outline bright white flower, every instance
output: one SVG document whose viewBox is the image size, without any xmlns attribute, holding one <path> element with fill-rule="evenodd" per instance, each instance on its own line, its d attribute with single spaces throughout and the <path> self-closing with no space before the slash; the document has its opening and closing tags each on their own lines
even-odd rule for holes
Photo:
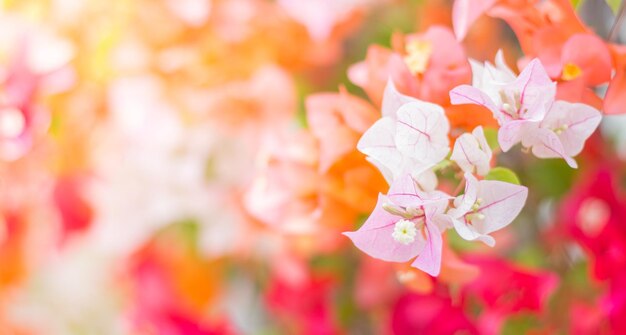
<svg viewBox="0 0 626 335">
<path fill-rule="evenodd" d="M 417 230 L 414 223 L 410 221 L 406 220 L 401 220 L 396 222 L 392 236 L 394 240 L 405 245 L 412 243 L 414 241 L 417 234 Z"/>
<path fill-rule="evenodd" d="M 389 183 L 406 174 L 410 174 L 416 179 L 420 179 L 420 175 L 445 158 L 449 151 L 449 143 L 448 134 L 450 125 L 442 107 L 402 95 L 395 90 L 392 83 L 389 83 L 383 100 L 383 117 L 368 129 L 361 138 L 357 146 L 360 151 L 368 156 L 368 160 L 378 167 Z"/>
</svg>

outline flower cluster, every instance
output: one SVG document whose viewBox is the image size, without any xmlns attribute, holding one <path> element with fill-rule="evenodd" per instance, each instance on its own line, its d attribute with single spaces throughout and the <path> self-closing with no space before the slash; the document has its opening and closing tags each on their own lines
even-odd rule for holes
<svg viewBox="0 0 626 335">
<path fill-rule="evenodd" d="M 519 143 L 539 158 L 563 158 L 573 168 L 577 167 L 576 161 L 572 158 L 581 152 L 587 139 L 601 123 L 601 113 L 591 106 L 581 103 L 573 103 L 555 99 L 556 91 L 556 83 L 552 81 L 538 59 L 533 59 L 516 78 L 513 72 L 505 65 L 501 53 L 497 56 L 496 65 L 487 63 L 483 66 L 472 61 L 473 77 L 472 86 L 466 85 L 459 86 L 450 92 L 452 104 L 477 104 L 489 109 L 499 124 L 498 139 L 501 150 L 506 152 Z"/>
<path fill-rule="evenodd" d="M 484 175 L 490 168 L 492 152 L 480 127 L 476 128 L 472 134 L 465 133 L 456 141 L 451 158 L 464 171 L 465 193 L 455 197 L 435 189 L 437 185 L 436 167 L 443 161 L 450 151 L 448 137 L 449 123 L 441 106 L 401 95 L 391 81 L 387 86 L 383 100 L 383 117 L 365 132 L 358 145 L 359 150 L 367 155 L 369 160 L 378 167 L 390 183 L 390 188 L 386 195 L 380 195 L 376 207 L 370 217 L 358 231 L 346 234 L 358 248 L 372 256 L 386 261 L 405 262 L 414 258 L 413 266 L 435 276 L 441 272 L 442 234 L 446 229 L 453 228 L 466 240 L 479 240 L 491 246 L 496 243 L 489 234 L 510 224 L 521 210 L 527 197 L 527 189 L 522 186 L 495 180 L 477 180 L 472 173 L 474 169 Z"/>
<path fill-rule="evenodd" d="M 0 334 L 222 335 L 249 334 L 601 334 L 626 333 L 626 225 L 626 198 L 623 194 L 626 151 L 626 5 L 614 0 L 456 0 L 398 1 L 384 0 L 0 0 Z"/>
</svg>

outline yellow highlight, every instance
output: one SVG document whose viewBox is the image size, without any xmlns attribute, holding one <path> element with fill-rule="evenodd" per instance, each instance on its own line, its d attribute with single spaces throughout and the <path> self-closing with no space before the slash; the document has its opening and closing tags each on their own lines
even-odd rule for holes
<svg viewBox="0 0 626 335">
<path fill-rule="evenodd" d="M 408 67 L 410 71 L 413 75 L 419 74 L 423 74 L 427 68 L 430 57 L 433 49 L 432 45 L 429 41 L 423 40 L 413 40 L 408 42 L 405 48 L 406 48 L 407 55 L 403 58 Z"/>
<path fill-rule="evenodd" d="M 579 77 L 582 73 L 582 69 L 577 65 L 573 63 L 568 63 L 564 65 L 561 78 L 566 81 L 573 80 Z"/>
</svg>

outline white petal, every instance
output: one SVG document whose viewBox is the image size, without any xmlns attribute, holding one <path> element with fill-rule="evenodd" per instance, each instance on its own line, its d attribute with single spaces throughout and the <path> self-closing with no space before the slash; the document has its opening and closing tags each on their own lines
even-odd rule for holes
<svg viewBox="0 0 626 335">
<path fill-rule="evenodd" d="M 382 102 L 382 116 L 385 117 L 397 118 L 397 112 L 401 106 L 407 103 L 420 101 L 415 98 L 405 95 L 399 92 L 391 79 L 389 79 L 385 88 L 384 94 Z"/>
<path fill-rule="evenodd" d="M 390 118 L 382 118 L 372 125 L 362 136 L 357 145 L 358 150 L 368 156 L 372 160 L 376 162 L 376 167 L 385 167 L 385 171 L 381 170 L 387 178 L 390 171 L 393 176 L 400 171 L 405 164 L 402 154 L 397 150 L 394 139 L 395 137 L 395 122 Z"/>
<path fill-rule="evenodd" d="M 395 141 L 399 151 L 408 156 L 416 159 L 422 162 L 437 163 L 443 159 L 447 154 L 449 150 L 449 142 L 448 138 L 449 124 L 441 107 L 434 104 L 423 102 L 412 102 L 403 105 L 398 111 L 397 129 Z"/>
<path fill-rule="evenodd" d="M 459 196 L 455 198 L 454 204 L 455 208 L 449 210 L 448 213 L 451 217 L 456 219 L 460 218 L 468 212 L 475 203 L 477 199 L 478 185 L 478 180 L 470 173 L 465 173 L 465 187 L 464 194 Z"/>
<path fill-rule="evenodd" d="M 593 133 L 600 123 L 602 116 L 600 112 L 594 108 L 588 105 L 580 103 L 571 103 L 564 101 L 556 101 L 552 106 L 541 125 L 543 128 L 562 129 L 557 135 L 561 142 L 565 153 L 569 156 L 575 156 L 581 152 L 587 139 Z"/>
<path fill-rule="evenodd" d="M 543 128 L 540 128 L 533 132 L 532 137 L 536 140 L 532 147 L 532 151 L 534 155 L 540 158 L 561 158 L 565 159 L 568 165 L 573 168 L 577 168 L 577 163 L 573 158 L 566 153 L 562 143 L 558 136 L 551 130 Z"/>
<path fill-rule="evenodd" d="M 483 180 L 479 182 L 477 197 L 482 200 L 477 212 L 484 215 L 484 220 L 476 219 L 471 222 L 477 232 L 481 234 L 488 234 L 504 227 L 511 223 L 520 212 L 523 207 L 526 200 L 528 191 L 526 187 L 499 181 Z"/>
<path fill-rule="evenodd" d="M 472 173 L 476 168 L 477 174 L 484 175 L 489 171 L 491 156 L 491 150 L 488 145 L 481 127 L 477 127 L 472 134 L 468 133 L 465 133 L 458 137 L 455 143 L 453 151 L 450 159 L 456 162 L 463 171 Z"/>
<path fill-rule="evenodd" d="M 455 229 L 459 235 L 464 239 L 470 241 L 478 240 L 482 242 L 491 247 L 495 246 L 495 239 L 487 234 L 482 234 L 476 231 L 472 225 L 463 222 L 458 220 L 453 220 L 453 224 Z"/>
</svg>

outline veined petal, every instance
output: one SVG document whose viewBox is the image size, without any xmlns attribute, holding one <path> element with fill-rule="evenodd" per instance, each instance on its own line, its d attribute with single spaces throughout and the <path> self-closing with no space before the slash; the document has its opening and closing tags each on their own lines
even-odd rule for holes
<svg viewBox="0 0 626 335">
<path fill-rule="evenodd" d="M 526 119 L 531 120 L 542 120 L 545 115 L 547 110 L 554 100 L 556 93 L 556 83 L 551 80 L 539 59 L 535 58 L 527 65 L 514 82 L 507 86 L 507 91 L 515 92 L 519 94 L 519 102 L 522 116 Z"/>
<path fill-rule="evenodd" d="M 387 196 L 394 204 L 405 207 L 416 207 L 431 204 L 436 204 L 442 202 L 447 202 L 450 198 L 450 196 L 443 192 L 438 191 L 426 192 L 420 189 L 414 179 L 410 174 L 405 174 L 392 183 L 388 192 Z M 439 210 L 439 206 L 438 208 L 433 210 L 433 214 Z"/>
<path fill-rule="evenodd" d="M 413 258 L 423 249 L 426 244 L 421 234 L 417 234 L 415 240 L 408 244 L 404 244 L 397 241 L 392 236 L 395 224 L 403 218 L 393 215 L 382 208 L 382 204 L 390 202 L 385 196 L 380 195 L 377 204 L 373 212 L 363 225 L 356 232 L 345 232 L 344 235 L 350 238 L 357 248 L 364 252 L 372 257 L 386 261 L 397 262 L 405 262 Z"/>
<path fill-rule="evenodd" d="M 556 101 L 552 106 L 541 125 L 541 127 L 555 130 L 557 135 L 563 146 L 564 152 L 569 156 L 574 156 L 578 154 L 582 151 L 585 142 L 598 126 L 602 118 L 601 112 L 588 105 L 580 103 L 572 103 L 564 101 Z"/>
<path fill-rule="evenodd" d="M 478 180 L 470 173 L 466 172 L 464 176 L 465 178 L 465 187 L 464 194 L 459 196 L 455 198 L 454 204 L 455 208 L 453 208 L 448 211 L 448 215 L 455 219 L 461 218 L 463 215 L 470 211 L 472 207 L 475 203 L 477 198 L 478 186 Z"/>
<path fill-rule="evenodd" d="M 440 272 L 441 268 L 442 245 L 443 243 L 441 233 L 435 224 L 426 224 L 425 228 L 426 236 L 426 240 L 424 248 L 421 251 L 411 265 L 433 276 L 438 276 Z"/>
<path fill-rule="evenodd" d="M 385 88 L 382 103 L 382 116 L 385 117 L 397 118 L 397 112 L 401 106 L 407 103 L 419 101 L 415 98 L 405 95 L 399 92 L 391 79 L 389 79 Z"/>
<path fill-rule="evenodd" d="M 498 130 L 498 142 L 503 152 L 507 152 L 512 147 L 516 144 L 522 141 L 525 146 L 531 146 L 535 140 L 533 136 L 534 130 L 540 125 L 536 122 L 524 120 L 514 120 L 506 123 Z"/>
<path fill-rule="evenodd" d="M 442 108 L 437 105 L 419 101 L 404 104 L 398 111 L 398 119 L 396 123 L 396 133 L 395 142 L 399 151 L 408 156 L 423 162 L 432 163 L 437 163 L 443 159 L 447 154 L 449 150 L 449 141 L 448 137 L 449 127 L 449 123 Z"/>
<path fill-rule="evenodd" d="M 394 204 L 405 207 L 410 206 L 422 206 L 427 199 L 427 195 L 420 190 L 410 174 L 405 174 L 394 181 L 390 186 L 387 196 Z"/>
<path fill-rule="evenodd" d="M 511 223 L 520 212 L 524 205 L 528 194 L 528 189 L 523 186 L 499 181 L 483 180 L 479 182 L 477 197 L 481 200 L 480 207 L 475 211 L 485 216 L 481 219 L 472 220 L 472 224 L 475 231 L 481 234 L 488 234 L 504 227 Z"/>
<path fill-rule="evenodd" d="M 539 128 L 531 134 L 535 140 L 535 142 L 532 147 L 532 151 L 534 155 L 540 158 L 563 158 L 571 168 L 578 168 L 576 161 L 566 153 L 561 141 L 554 131 L 543 128 Z"/>
<path fill-rule="evenodd" d="M 464 239 L 470 241 L 478 240 L 482 242 L 491 247 L 495 246 L 495 239 L 491 236 L 486 234 L 482 234 L 476 231 L 473 226 L 467 223 L 454 219 L 456 220 L 452 220 L 455 229 L 458 234 Z"/>
<path fill-rule="evenodd" d="M 496 105 L 489 96 L 484 92 L 478 88 L 468 85 L 461 85 L 456 87 L 450 91 L 450 97 L 451 103 L 455 105 L 464 104 L 473 104 L 482 106 L 488 109 L 496 115 L 500 112 Z"/>
<path fill-rule="evenodd" d="M 393 119 L 389 118 L 382 118 L 372 125 L 363 135 L 360 139 L 357 145 L 357 149 L 378 163 L 377 167 L 383 166 L 393 174 L 401 170 L 404 163 L 403 155 L 397 150 L 395 142 L 395 123 Z"/>
<path fill-rule="evenodd" d="M 468 172 L 473 172 L 475 168 L 479 175 L 486 175 L 490 166 L 491 154 L 491 150 L 488 145 L 481 127 L 479 126 L 474 130 L 472 134 L 468 133 L 464 133 L 456 139 L 453 151 L 450 159 L 456 162 L 463 171 Z"/>
</svg>

